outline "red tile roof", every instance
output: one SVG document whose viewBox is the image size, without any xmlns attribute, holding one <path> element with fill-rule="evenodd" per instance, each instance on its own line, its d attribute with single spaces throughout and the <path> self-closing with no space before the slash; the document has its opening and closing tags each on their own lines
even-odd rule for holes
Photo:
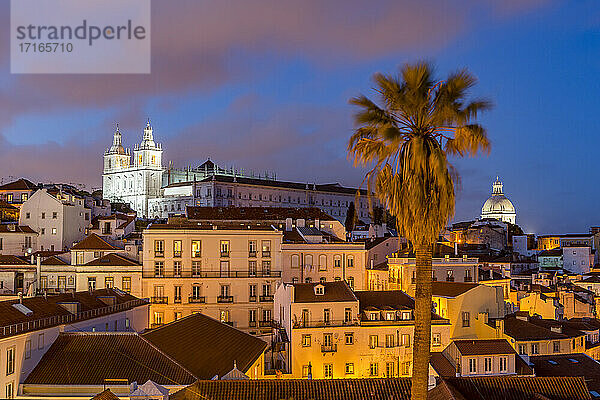
<svg viewBox="0 0 600 400">
<path fill-rule="evenodd" d="M 102 238 L 96 234 L 92 233 L 72 247 L 71 250 L 118 250 L 119 248 L 112 245 Z"/>
<path fill-rule="evenodd" d="M 347 302 L 356 301 L 357 298 L 349 287 L 345 281 L 333 281 L 335 282 L 313 283 L 301 283 L 293 284 L 294 288 L 294 297 L 293 301 L 297 303 L 333 302 Z M 317 295 L 315 292 L 315 287 L 319 285 L 324 286 L 324 295 Z"/>
<path fill-rule="evenodd" d="M 444 397 L 448 399 L 454 399 L 463 398 L 471 400 L 530 400 L 537 399 L 560 400 L 589 400 L 591 396 L 583 378 L 567 377 L 519 377 L 491 376 L 493 377 L 455 378 L 443 378 L 448 385 L 453 397 Z"/>
<path fill-rule="evenodd" d="M 138 262 L 116 253 L 110 253 L 103 256 L 93 260 L 85 264 L 85 266 L 142 266 Z"/>
<path fill-rule="evenodd" d="M 600 393 L 600 364 L 585 354 L 559 354 L 557 355 L 531 356 L 529 361 L 533 364 L 536 376 L 544 376 L 548 377 L 565 376 L 584 377 L 584 378 L 589 389 Z"/>
<path fill-rule="evenodd" d="M 26 261 L 19 257 L 12 255 L 0 255 L 0 265 L 31 265 L 30 263 Z"/>
<path fill-rule="evenodd" d="M 22 178 L 20 179 L 0 186 L 0 191 L 5 190 L 7 191 L 12 190 L 33 190 L 37 189 L 37 185 L 26 179 Z"/>
<path fill-rule="evenodd" d="M 12 224 L 0 224 L 0 233 L 20 233 L 37 234 L 37 232 L 32 229 L 28 226 L 24 225 L 23 226 L 19 226 L 13 225 L 13 229 L 8 227 Z"/>
<path fill-rule="evenodd" d="M 470 355 L 482 355 L 505 354 L 516 354 L 516 352 L 506 339 L 479 339 L 477 340 L 454 340 L 453 342 L 463 356 Z"/>
<path fill-rule="evenodd" d="M 448 282 L 434 281 L 432 284 L 432 292 L 433 296 L 446 297 L 451 297 L 451 298 L 459 296 L 480 285 L 476 283 L 449 282 Z"/>
<path fill-rule="evenodd" d="M 51 256 L 41 261 L 41 265 L 49 265 L 53 266 L 58 265 L 69 265 L 67 262 L 56 256 Z"/>
<path fill-rule="evenodd" d="M 222 376 L 231 371 L 235 361 L 240 371 L 245 372 L 262 356 L 268 344 L 264 341 L 205 315 L 197 313 L 148 332 L 142 335 L 144 339 L 150 342 L 170 357 L 174 359 L 199 379 L 210 379 L 216 375 Z"/>
<path fill-rule="evenodd" d="M 187 215 L 190 220 L 213 221 L 255 221 L 259 220 L 278 221 L 285 222 L 286 218 L 310 220 L 318 219 L 322 221 L 332 221 L 335 219 L 316 207 L 299 208 L 287 207 L 209 207 L 187 206 Z"/>
<path fill-rule="evenodd" d="M 105 379 L 125 379 L 129 382 L 143 382 L 151 380 L 161 385 L 188 385 L 197 380 L 195 376 L 155 346 L 136 333 L 130 332 L 73 332 L 69 333 L 61 333 L 33 370 L 23 384 L 54 385 L 101 385 L 105 383 Z"/>
<path fill-rule="evenodd" d="M 233 380 L 202 380 L 170 396 L 170 400 L 271 400 L 278 399 L 317 400 L 410 400 L 410 392 L 411 382 L 409 378 L 378 378 L 376 379 L 346 379 L 310 380 L 306 379 L 254 380 L 237 381 Z"/>
<path fill-rule="evenodd" d="M 110 389 L 107 389 L 102 392 L 91 398 L 90 400 L 120 400 L 118 399 L 120 398 L 110 391 Z"/>
</svg>

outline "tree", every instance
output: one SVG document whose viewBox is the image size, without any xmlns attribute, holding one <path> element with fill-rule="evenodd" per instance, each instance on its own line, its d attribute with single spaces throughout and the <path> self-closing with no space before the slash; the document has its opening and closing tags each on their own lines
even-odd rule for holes
<svg viewBox="0 0 600 400">
<path fill-rule="evenodd" d="M 351 233 L 354 229 L 357 220 L 357 216 L 355 207 L 354 202 L 350 202 L 346 215 L 345 224 L 345 228 L 347 232 L 347 233 Z"/>
<path fill-rule="evenodd" d="M 447 156 L 473 156 L 482 151 L 489 153 L 491 146 L 484 128 L 475 122 L 479 112 L 491 108 L 489 101 L 478 99 L 467 102 L 468 91 L 477 83 L 476 78 L 465 69 L 452 73 L 443 81 L 434 81 L 432 64 L 421 62 L 404 65 L 397 76 L 376 73 L 374 77 L 377 103 L 362 95 L 351 99 L 350 103 L 359 107 L 355 115 L 356 129 L 348 143 L 349 157 L 354 159 L 355 166 L 367 166 L 371 169 L 365 176 L 369 193 L 373 193 L 396 220 L 398 232 L 412 242 L 416 255 L 415 323 L 413 358 L 412 399 L 426 399 L 427 395 L 431 328 L 432 296 L 432 248 L 440 233 L 454 213 L 455 199 L 454 187 L 459 178 Z"/>
</svg>

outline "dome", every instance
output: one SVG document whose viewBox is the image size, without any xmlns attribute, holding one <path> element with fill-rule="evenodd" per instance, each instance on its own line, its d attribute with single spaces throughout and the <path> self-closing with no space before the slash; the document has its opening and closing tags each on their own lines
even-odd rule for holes
<svg viewBox="0 0 600 400">
<path fill-rule="evenodd" d="M 486 200 L 482 208 L 481 215 L 481 219 L 490 218 L 500 220 L 504 222 L 516 223 L 516 211 L 514 206 L 510 200 L 503 194 L 503 185 L 498 176 L 493 184 L 492 196 Z"/>
</svg>

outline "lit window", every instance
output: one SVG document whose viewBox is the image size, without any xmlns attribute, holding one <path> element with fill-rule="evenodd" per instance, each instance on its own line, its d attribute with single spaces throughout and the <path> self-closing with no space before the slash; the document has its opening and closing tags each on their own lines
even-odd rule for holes
<svg viewBox="0 0 600 400">
<path fill-rule="evenodd" d="M 345 372 L 347 375 L 351 375 L 354 374 L 354 363 L 346 363 L 345 366 Z"/>
</svg>

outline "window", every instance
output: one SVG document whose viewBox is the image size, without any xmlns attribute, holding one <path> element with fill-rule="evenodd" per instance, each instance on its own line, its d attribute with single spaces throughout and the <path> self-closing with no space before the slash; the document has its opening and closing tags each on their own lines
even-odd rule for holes
<svg viewBox="0 0 600 400">
<path fill-rule="evenodd" d="M 560 341 L 554 341 L 553 344 L 553 352 L 556 353 L 560 352 Z"/>
<path fill-rule="evenodd" d="M 261 242 L 262 248 L 262 257 L 270 257 L 271 255 L 271 241 L 269 240 L 264 240 Z"/>
<path fill-rule="evenodd" d="M 354 257 L 350 255 L 347 258 L 347 267 L 354 267 Z"/>
<path fill-rule="evenodd" d="M 327 268 L 327 260 L 326 255 L 319 255 L 319 270 L 326 270 Z"/>
<path fill-rule="evenodd" d="M 350 289 L 354 290 L 354 278 L 350 276 L 346 278 L 346 280 Z"/>
<path fill-rule="evenodd" d="M 192 298 L 197 300 L 201 298 L 201 286 L 197 285 L 193 285 L 192 288 Z M 179 291 L 181 291 L 181 287 L 177 287 L 179 288 Z"/>
<path fill-rule="evenodd" d="M 323 334 L 323 346 L 329 347 L 332 346 L 332 334 L 328 333 L 324 333 L 326 334 Z"/>
<path fill-rule="evenodd" d="M 182 312 L 175 311 L 174 314 L 174 320 L 176 321 L 182 318 Z"/>
<path fill-rule="evenodd" d="M 155 257 L 163 257 L 164 255 L 164 241 L 162 240 L 155 240 L 154 243 L 154 247 Z"/>
<path fill-rule="evenodd" d="M 378 376 L 378 364 L 376 363 L 370 363 L 369 370 L 370 377 L 371 376 Z"/>
<path fill-rule="evenodd" d="M 462 312 L 462 327 L 470 327 L 470 313 L 465 311 L 466 312 Z"/>
<path fill-rule="evenodd" d="M 441 333 L 433 333 L 432 336 L 432 345 L 435 346 L 440 346 L 441 344 Z"/>
<path fill-rule="evenodd" d="M 182 241 L 180 240 L 174 240 L 173 243 L 173 257 L 181 257 L 182 253 Z"/>
<path fill-rule="evenodd" d="M 255 240 L 249 240 L 249 257 L 256 257 L 257 249 L 257 241 Z"/>
<path fill-rule="evenodd" d="M 330 309 L 324 309 L 323 312 L 323 321 L 325 325 L 329 325 L 331 322 L 331 313 Z"/>
<path fill-rule="evenodd" d="M 338 267 L 337 268 L 341 267 L 341 256 L 337 255 L 335 255 L 334 258 L 334 267 Z"/>
<path fill-rule="evenodd" d="M 164 262 L 162 261 L 155 261 L 154 266 L 154 273 L 155 277 L 163 277 L 164 275 Z"/>
<path fill-rule="evenodd" d="M 192 276 L 196 277 L 201 275 L 201 261 L 199 260 L 195 260 L 193 261 L 192 262 Z"/>
<path fill-rule="evenodd" d="M 113 288 L 114 286 L 114 278 L 112 277 L 105 277 L 105 288 Z"/>
<path fill-rule="evenodd" d="M 311 335 L 309 334 L 303 334 L 302 337 L 302 347 L 310 347 L 311 345 Z"/>
<path fill-rule="evenodd" d="M 179 277 L 181 276 L 182 268 L 182 262 L 180 261 L 174 261 L 173 264 L 173 273 L 175 277 Z"/>
<path fill-rule="evenodd" d="M 308 378 L 311 373 L 311 366 L 309 365 L 303 365 L 302 368 L 302 377 L 304 378 Z"/>
<path fill-rule="evenodd" d="M 346 363 L 345 366 L 345 374 L 349 375 L 353 375 L 354 373 L 354 363 Z"/>
<path fill-rule="evenodd" d="M 52 215 L 52 219 L 57 219 L 57 212 L 53 212 Z"/>
<path fill-rule="evenodd" d="M 220 288 L 220 292 L 222 297 L 229 297 L 230 289 L 229 285 L 221 285 Z"/>
<path fill-rule="evenodd" d="M 524 344 L 519 344 L 518 347 L 518 353 L 519 355 L 523 355 L 527 354 L 526 345 Z"/>
<path fill-rule="evenodd" d="M 94 277 L 88 277 L 88 290 L 90 290 L 91 291 L 96 289 L 96 278 Z"/>
<path fill-rule="evenodd" d="M 262 274 L 267 277 L 271 275 L 271 261 L 262 261 Z"/>
<path fill-rule="evenodd" d="M 492 370 L 492 358 L 490 357 L 485 357 L 484 360 L 484 372 L 487 373 L 491 372 Z"/>
<path fill-rule="evenodd" d="M 403 372 L 402 370 L 403 375 L 410 375 L 410 372 L 411 362 L 409 361 L 405 362 L 403 362 L 402 366 L 403 370 Z"/>
<path fill-rule="evenodd" d="M 500 372 L 507 372 L 508 357 L 500 357 L 499 360 L 499 368 Z"/>
<path fill-rule="evenodd" d="M 5 389 L 6 398 L 10 398 L 9 399 L 14 397 L 14 383 L 12 382 L 10 382 L 6 384 Z"/>
<path fill-rule="evenodd" d="M 300 264 L 300 260 L 299 255 L 295 254 L 291 255 L 291 268 L 295 268 L 295 269 L 299 268 Z"/>
<path fill-rule="evenodd" d="M 45 219 L 46 214 L 44 213 L 46 212 L 42 212 L 41 215 L 41 219 Z"/>
<path fill-rule="evenodd" d="M 181 301 L 181 291 L 182 287 L 180 286 L 174 286 L 174 302 L 180 303 Z"/>
<path fill-rule="evenodd" d="M 54 235 L 58 234 L 57 233 L 57 228 L 52 228 L 51 230 L 51 234 Z"/>
<path fill-rule="evenodd" d="M 201 257 L 201 241 L 195 240 L 191 242 L 191 254 L 192 258 L 197 258 Z"/>
<path fill-rule="evenodd" d="M 131 277 L 122 277 L 122 285 L 121 289 L 125 292 L 130 293 L 131 291 Z"/>
<path fill-rule="evenodd" d="M 386 348 L 390 348 L 395 346 L 395 336 L 392 334 L 386 334 L 385 339 L 385 344 Z"/>
<path fill-rule="evenodd" d="M 14 346 L 7 348 L 6 365 L 6 374 L 7 376 L 13 374 L 15 369 L 15 348 Z"/>
<path fill-rule="evenodd" d="M 333 365 L 331 364 L 325 364 L 323 365 L 324 369 L 324 373 L 323 375 L 325 379 L 332 378 L 333 378 Z"/>
<path fill-rule="evenodd" d="M 230 242 L 227 240 L 224 240 L 220 241 L 220 251 L 221 257 L 229 257 L 230 249 Z"/>
<path fill-rule="evenodd" d="M 26 215 L 26 219 L 30 219 L 30 212 L 27 212 Z"/>
<path fill-rule="evenodd" d="M 370 335 L 369 338 L 369 346 L 372 350 L 373 349 L 377 347 L 378 347 L 378 336 L 376 335 Z"/>
<path fill-rule="evenodd" d="M 307 309 L 303 309 L 302 312 L 302 325 L 307 327 L 310 321 L 309 314 L 309 310 Z"/>
<path fill-rule="evenodd" d="M 154 312 L 154 325 L 162 325 L 164 322 L 164 313 L 162 312 Z"/>
<path fill-rule="evenodd" d="M 393 362 L 387 362 L 386 365 L 386 376 L 389 377 L 394 377 L 395 375 L 395 363 Z"/>
<path fill-rule="evenodd" d="M 350 308 L 345 308 L 344 313 L 344 322 L 348 323 L 352 321 L 352 309 Z"/>
<path fill-rule="evenodd" d="M 477 371 L 477 360 L 474 358 L 470 358 L 469 361 L 469 373 L 476 373 Z"/>
<path fill-rule="evenodd" d="M 45 228 L 41 228 L 40 234 L 43 235 L 45 235 Z"/>
<path fill-rule="evenodd" d="M 43 349 L 45 344 L 44 341 L 44 334 L 42 333 L 41 332 L 38 336 L 38 350 L 39 350 Z"/>
<path fill-rule="evenodd" d="M 539 344 L 537 343 L 531 343 L 531 354 L 539 354 Z"/>
<path fill-rule="evenodd" d="M 348 345 L 353 345 L 354 343 L 353 337 L 353 333 L 345 333 L 345 344 Z"/>
<path fill-rule="evenodd" d="M 25 352 L 24 357 L 25 359 L 29 359 L 31 356 L 31 341 L 29 338 L 25 343 Z"/>
</svg>

